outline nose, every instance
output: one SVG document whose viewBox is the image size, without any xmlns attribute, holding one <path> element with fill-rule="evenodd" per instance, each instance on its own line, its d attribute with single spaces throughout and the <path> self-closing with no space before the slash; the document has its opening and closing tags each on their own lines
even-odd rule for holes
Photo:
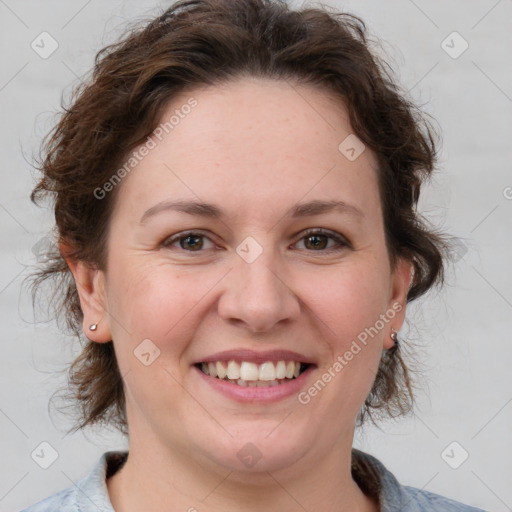
<svg viewBox="0 0 512 512">
<path fill-rule="evenodd" d="M 275 325 L 289 323 L 300 315 L 300 304 L 298 299 L 287 282 L 283 271 L 273 262 L 271 256 L 265 256 L 265 250 L 256 260 L 250 263 L 235 255 L 236 260 L 233 268 L 226 278 L 224 291 L 219 299 L 218 308 L 219 315 L 227 321 L 244 327 L 254 333 L 261 333 L 271 331 L 277 327 Z"/>
</svg>

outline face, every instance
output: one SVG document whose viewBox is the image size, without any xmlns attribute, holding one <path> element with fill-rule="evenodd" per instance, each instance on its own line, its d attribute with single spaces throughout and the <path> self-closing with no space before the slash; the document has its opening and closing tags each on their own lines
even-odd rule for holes
<svg viewBox="0 0 512 512">
<path fill-rule="evenodd" d="M 351 450 L 355 419 L 373 384 L 382 352 L 392 346 L 391 328 L 401 328 L 411 268 L 402 261 L 393 273 L 386 248 L 375 157 L 368 148 L 356 158 L 342 143 L 352 132 L 343 104 L 323 90 L 280 81 L 246 78 L 223 85 L 194 90 L 175 98 L 161 118 L 164 123 L 178 110 L 180 121 L 147 144 L 147 153 L 122 181 L 111 220 L 106 271 L 94 273 L 90 293 L 105 311 L 95 311 L 82 290 L 81 296 L 87 325 L 102 316 L 94 340 L 100 342 L 112 339 L 125 384 L 131 443 L 144 439 L 147 446 L 175 454 L 186 453 L 205 467 L 221 467 L 247 472 L 308 468 L 339 450 Z M 227 370 L 229 381 L 213 376 Z M 193 207 L 188 203 L 207 203 L 213 207 Z"/>
</svg>

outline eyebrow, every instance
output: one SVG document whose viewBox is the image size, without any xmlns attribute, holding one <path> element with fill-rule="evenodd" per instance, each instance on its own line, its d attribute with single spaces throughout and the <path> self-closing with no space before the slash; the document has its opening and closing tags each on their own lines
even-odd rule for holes
<svg viewBox="0 0 512 512">
<path fill-rule="evenodd" d="M 142 216 L 139 222 L 141 225 L 149 218 L 159 213 L 166 211 L 175 211 L 201 217 L 222 219 L 227 217 L 227 214 L 220 208 L 214 204 L 196 201 L 180 200 L 175 201 L 163 201 L 148 209 Z M 297 218 L 317 215 L 334 211 L 360 218 L 364 218 L 364 213 L 357 207 L 340 200 L 323 201 L 319 200 L 314 200 L 309 202 L 296 204 L 284 214 L 293 218 Z"/>
</svg>

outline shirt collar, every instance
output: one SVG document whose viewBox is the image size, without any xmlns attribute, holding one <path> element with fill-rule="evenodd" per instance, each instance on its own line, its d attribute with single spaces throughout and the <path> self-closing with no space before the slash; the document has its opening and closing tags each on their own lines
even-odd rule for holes
<svg viewBox="0 0 512 512">
<path fill-rule="evenodd" d="M 371 455 L 354 448 L 352 450 L 352 476 L 361 489 L 368 495 L 374 497 L 378 497 L 380 512 L 392 512 L 397 510 L 411 512 L 420 512 L 420 508 L 395 477 L 378 459 Z"/>
</svg>

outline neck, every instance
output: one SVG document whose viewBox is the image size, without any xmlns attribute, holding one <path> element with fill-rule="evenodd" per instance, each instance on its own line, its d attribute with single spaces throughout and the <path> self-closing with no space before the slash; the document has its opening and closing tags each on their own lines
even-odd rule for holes
<svg viewBox="0 0 512 512">
<path fill-rule="evenodd" d="M 379 511 L 378 502 L 364 495 L 352 478 L 351 471 L 351 443 L 340 441 L 327 453 L 315 460 L 300 460 L 284 470 L 245 473 L 220 467 L 207 460 L 200 461 L 190 454 L 175 449 L 170 451 L 155 443 L 139 443 L 133 436 L 130 440 L 130 451 L 128 459 L 123 468 L 110 478 L 107 483 L 110 499 L 116 512 L 183 510 L 191 512 L 233 512 L 243 509 L 249 512 L 265 510 L 269 512 L 308 510 L 375 512 Z"/>
</svg>

